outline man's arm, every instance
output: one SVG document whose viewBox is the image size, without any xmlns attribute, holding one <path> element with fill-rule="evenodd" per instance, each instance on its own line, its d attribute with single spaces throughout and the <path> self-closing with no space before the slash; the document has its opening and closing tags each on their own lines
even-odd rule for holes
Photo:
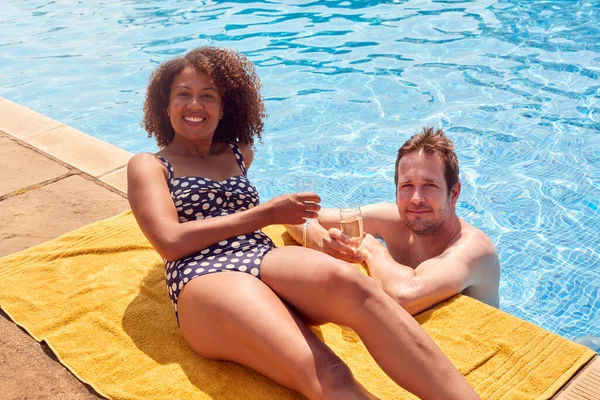
<svg viewBox="0 0 600 400">
<path fill-rule="evenodd" d="M 317 219 L 311 220 L 306 229 L 306 244 L 302 243 L 304 239 L 303 235 L 304 225 L 286 225 L 285 227 L 289 234 L 299 243 L 307 247 L 321 251 L 348 262 L 356 263 L 363 261 L 362 256 L 354 249 L 350 246 L 349 238 L 340 231 L 340 220 L 339 209 L 335 208 L 324 208 L 319 211 Z M 389 226 L 392 219 L 397 218 L 397 209 L 394 204 L 386 203 L 379 203 L 361 207 L 363 219 L 363 231 L 377 237 L 381 237 L 382 230 Z"/>
<path fill-rule="evenodd" d="M 499 265 L 496 253 L 490 241 L 489 246 L 483 245 L 482 240 L 466 240 L 461 243 L 452 246 L 439 256 L 425 261 L 414 269 L 395 261 L 384 246 L 371 236 L 367 235 L 360 250 L 366 262 L 371 276 L 380 287 L 408 311 L 412 316 L 427 309 L 440 302 L 467 289 L 470 296 L 496 307 L 498 306 L 498 295 Z"/>
</svg>

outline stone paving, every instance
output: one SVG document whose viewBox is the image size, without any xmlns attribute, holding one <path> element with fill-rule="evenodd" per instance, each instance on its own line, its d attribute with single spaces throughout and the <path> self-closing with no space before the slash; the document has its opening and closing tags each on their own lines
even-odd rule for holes
<svg viewBox="0 0 600 400">
<path fill-rule="evenodd" d="M 43 133 L 61 125 L 0 98 L 0 257 L 34 246 L 101 219 L 113 216 L 128 209 L 125 193 L 124 173 L 119 174 L 127 160 L 122 151 L 115 148 L 116 160 L 121 164 L 95 167 L 82 166 L 92 173 L 104 174 L 105 176 L 95 177 L 70 164 L 39 150 L 26 142 L 37 137 L 39 142 Z M 57 361 L 55 356 L 44 343 L 39 343 L 13 323 L 6 314 L 0 313 L 0 396 L 3 400 L 22 399 L 97 399 L 101 397 L 75 377 Z M 84 151 L 73 145 L 74 139 L 68 136 L 57 141 L 64 140 L 65 148 L 72 148 L 77 152 Z M 121 177 L 110 184 L 100 181 L 114 171 L 118 172 L 112 176 Z M 22 132 L 28 129 L 31 134 L 24 135 L 24 139 L 17 138 L 20 127 Z M 84 158 L 86 153 L 72 154 L 71 159 Z M 25 121 L 22 125 L 17 121 L 18 117 Z"/>
</svg>

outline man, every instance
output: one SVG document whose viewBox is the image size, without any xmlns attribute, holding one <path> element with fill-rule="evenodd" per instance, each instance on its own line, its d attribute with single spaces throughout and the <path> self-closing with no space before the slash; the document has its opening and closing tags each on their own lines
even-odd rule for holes
<svg viewBox="0 0 600 400">
<path fill-rule="evenodd" d="M 398 152 L 395 175 L 396 193 L 396 204 L 383 203 L 364 206 L 362 210 L 365 236 L 358 251 L 351 247 L 349 238 L 340 231 L 339 211 L 335 209 L 324 209 L 320 211 L 317 219 L 312 220 L 306 228 L 306 241 L 308 246 L 349 262 L 365 261 L 371 276 L 385 291 L 409 312 L 414 315 L 458 293 L 465 294 L 495 307 L 499 304 L 498 292 L 500 269 L 498 256 L 491 240 L 482 232 L 457 216 L 455 210 L 461 187 L 458 176 L 459 168 L 454 146 L 441 129 L 424 128 L 421 133 L 415 135 L 401 146 Z M 286 227 L 291 235 L 298 241 L 302 243 L 304 229 L 302 225 Z M 381 238 L 388 247 L 383 246 L 376 238 Z"/>
</svg>

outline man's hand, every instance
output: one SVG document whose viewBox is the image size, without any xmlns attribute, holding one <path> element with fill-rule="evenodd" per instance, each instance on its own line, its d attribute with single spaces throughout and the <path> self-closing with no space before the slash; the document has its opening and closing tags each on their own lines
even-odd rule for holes
<svg viewBox="0 0 600 400">
<path fill-rule="evenodd" d="M 358 252 L 358 251 L 350 246 L 350 238 L 343 233 L 340 229 L 335 228 L 331 228 L 327 231 L 325 231 L 316 244 L 319 250 L 334 257 L 350 263 L 359 263 L 363 261 L 362 257 Z"/>
<path fill-rule="evenodd" d="M 368 263 L 370 258 L 375 254 L 379 252 L 387 253 L 386 247 L 381 244 L 375 237 L 370 234 L 365 234 L 362 241 L 361 245 L 357 251 L 360 256 Z"/>
</svg>

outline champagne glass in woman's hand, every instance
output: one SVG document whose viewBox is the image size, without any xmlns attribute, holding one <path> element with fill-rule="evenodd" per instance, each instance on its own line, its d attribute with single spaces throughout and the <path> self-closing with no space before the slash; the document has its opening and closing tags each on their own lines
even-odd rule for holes
<svg viewBox="0 0 600 400">
<path fill-rule="evenodd" d="M 312 178 L 304 177 L 300 177 L 297 182 L 296 193 L 316 193 L 316 179 Z M 306 248 L 306 235 L 307 227 L 310 221 L 310 218 L 307 218 L 304 224 L 303 231 L 303 240 L 302 245 Z"/>
<path fill-rule="evenodd" d="M 359 248 L 363 238 L 363 220 L 360 207 L 359 205 L 352 205 L 340 208 L 340 217 L 341 231 L 350 239 L 349 246 L 356 250 Z"/>
<path fill-rule="evenodd" d="M 297 183 L 296 192 L 299 193 L 309 192 L 312 193 L 316 193 L 316 179 L 312 178 L 304 177 L 298 179 Z"/>
<path fill-rule="evenodd" d="M 296 192 L 299 193 L 311 193 L 316 194 L 316 179 L 312 178 L 304 177 L 298 179 L 297 183 Z M 306 201 L 306 203 L 315 203 L 311 201 L 310 201 Z M 309 216 L 307 219 L 310 220 Z"/>
</svg>

